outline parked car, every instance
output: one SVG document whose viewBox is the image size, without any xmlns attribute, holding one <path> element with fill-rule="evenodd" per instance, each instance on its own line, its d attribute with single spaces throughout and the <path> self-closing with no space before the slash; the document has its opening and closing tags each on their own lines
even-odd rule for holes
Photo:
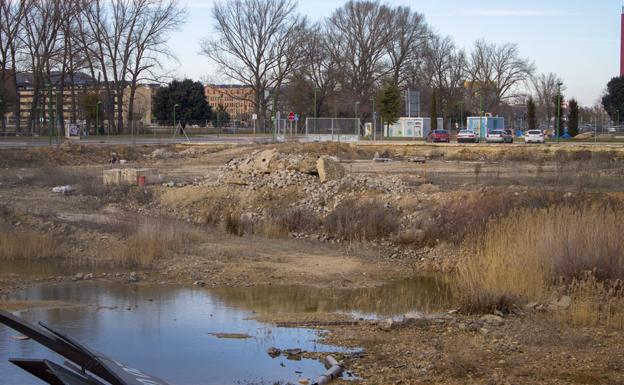
<svg viewBox="0 0 624 385">
<path fill-rule="evenodd" d="M 458 132 L 457 139 L 458 143 L 479 143 L 479 137 L 473 130 L 463 129 Z"/>
<path fill-rule="evenodd" d="M 426 139 L 427 142 L 432 142 L 430 143 L 439 142 L 444 142 L 449 143 L 450 141 L 450 136 L 447 130 L 441 130 L 437 129 L 439 130 L 432 130 L 428 135 Z"/>
<path fill-rule="evenodd" d="M 504 143 L 509 141 L 509 139 L 510 133 L 508 133 L 504 130 L 492 130 L 487 134 L 486 138 L 486 142 L 489 143 Z M 513 137 L 511 137 L 511 140 L 513 140 Z"/>
<path fill-rule="evenodd" d="M 545 138 L 544 133 L 540 130 L 527 130 L 525 134 L 525 143 L 545 143 Z"/>
<path fill-rule="evenodd" d="M 514 135 L 512 130 L 510 129 L 505 129 L 504 132 L 504 142 L 507 143 L 513 143 L 514 139 Z"/>
</svg>

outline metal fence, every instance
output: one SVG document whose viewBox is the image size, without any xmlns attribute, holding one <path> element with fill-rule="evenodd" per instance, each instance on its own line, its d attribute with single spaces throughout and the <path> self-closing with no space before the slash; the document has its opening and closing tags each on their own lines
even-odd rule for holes
<svg viewBox="0 0 624 385">
<path fill-rule="evenodd" d="M 361 135 L 361 127 L 359 118 L 307 118 L 305 128 L 305 136 L 307 140 L 314 141 L 358 141 Z"/>
</svg>

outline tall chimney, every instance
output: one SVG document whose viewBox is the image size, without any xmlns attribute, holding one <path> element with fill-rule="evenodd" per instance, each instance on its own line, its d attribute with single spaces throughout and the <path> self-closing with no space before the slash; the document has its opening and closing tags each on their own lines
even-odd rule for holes
<svg viewBox="0 0 624 385">
<path fill-rule="evenodd" d="M 624 75 L 624 6 L 622 7 L 621 22 L 621 44 L 620 63 L 620 76 L 623 77 Z"/>
</svg>

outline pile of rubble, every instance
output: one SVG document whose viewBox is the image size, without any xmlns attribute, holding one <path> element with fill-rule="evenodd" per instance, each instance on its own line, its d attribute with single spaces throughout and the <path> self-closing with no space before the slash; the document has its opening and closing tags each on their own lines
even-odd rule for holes
<svg viewBox="0 0 624 385">
<path fill-rule="evenodd" d="M 219 182 L 232 184 L 247 185 L 253 187 L 263 187 L 268 185 L 272 187 L 282 187 L 287 185 L 303 183 L 317 179 L 322 183 L 342 179 L 345 175 L 345 171 L 338 159 L 327 156 L 317 156 L 310 154 L 299 154 L 287 155 L 280 153 L 275 149 L 256 151 L 246 158 L 232 159 L 222 168 L 219 177 Z M 274 182 L 266 181 L 267 177 Z"/>
</svg>

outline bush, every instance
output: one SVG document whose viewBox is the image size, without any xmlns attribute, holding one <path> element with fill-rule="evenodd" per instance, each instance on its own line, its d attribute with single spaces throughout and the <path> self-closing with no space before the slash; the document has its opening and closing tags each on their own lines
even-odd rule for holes
<svg viewBox="0 0 624 385">
<path fill-rule="evenodd" d="M 557 284 L 563 283 L 569 285 L 581 279 L 591 270 L 598 281 L 624 279 L 624 236 L 618 227 L 619 219 L 624 214 L 623 210 L 592 205 L 584 207 L 556 207 L 548 209 L 523 209 L 514 211 L 508 216 L 488 223 L 484 230 L 466 242 L 466 257 L 458 264 L 458 288 L 459 296 L 468 310 L 487 310 L 520 301 L 542 301 Z"/>
<path fill-rule="evenodd" d="M 325 228 L 329 235 L 339 238 L 351 241 L 368 241 L 377 239 L 381 239 L 397 232 L 399 228 L 399 223 L 398 214 L 395 210 L 387 209 L 380 202 L 373 200 L 360 203 L 350 200 L 341 204 L 337 207 L 326 217 L 324 222 Z"/>
<path fill-rule="evenodd" d="M 283 228 L 287 230 L 287 232 L 312 232 L 317 230 L 321 224 L 321 222 L 317 215 L 311 210 L 303 208 L 279 208 L 268 211 L 268 215 L 269 221 L 275 225 Z"/>
</svg>

